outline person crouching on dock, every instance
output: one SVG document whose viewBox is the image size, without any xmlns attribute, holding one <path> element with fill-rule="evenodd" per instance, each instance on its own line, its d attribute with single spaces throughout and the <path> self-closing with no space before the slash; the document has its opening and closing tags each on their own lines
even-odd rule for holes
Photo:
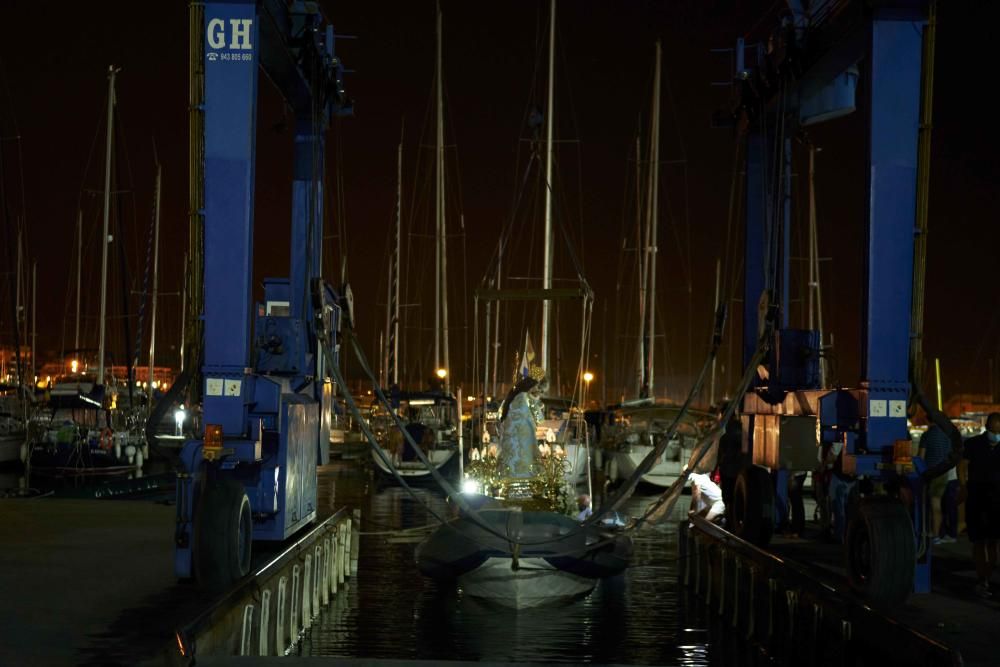
<svg viewBox="0 0 1000 667">
<path fill-rule="evenodd" d="M 690 473 L 689 478 L 692 492 L 691 507 L 689 514 L 702 516 L 713 522 L 721 518 L 725 511 L 725 505 L 723 501 L 721 488 L 711 480 L 708 474 Z"/>
</svg>

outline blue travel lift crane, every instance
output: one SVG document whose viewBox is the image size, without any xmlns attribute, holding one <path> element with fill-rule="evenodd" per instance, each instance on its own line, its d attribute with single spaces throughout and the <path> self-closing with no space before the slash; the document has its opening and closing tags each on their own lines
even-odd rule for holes
<svg viewBox="0 0 1000 667">
<path fill-rule="evenodd" d="M 334 50 L 334 28 L 320 13 L 317 3 L 300 0 L 219 0 L 191 5 L 192 66 L 193 110 L 192 133 L 195 147 L 203 137 L 203 154 L 194 156 L 192 170 L 202 170 L 202 179 L 192 176 L 192 183 L 203 185 L 204 292 L 202 386 L 203 406 L 202 437 L 183 444 L 177 491 L 175 571 L 180 578 L 195 577 L 202 586 L 221 590 L 249 572 L 252 540 L 282 541 L 316 519 L 317 465 L 328 460 L 334 389 L 330 368 L 337 363 L 341 297 L 322 278 L 324 138 L 332 116 L 351 112 L 342 82 L 343 70 Z M 264 280 L 264 302 L 252 304 L 256 116 L 259 69 L 275 84 L 295 118 L 292 196 L 290 277 Z"/>
<path fill-rule="evenodd" d="M 774 328 L 765 372 L 744 398 L 742 409 L 743 448 L 753 461 L 737 478 L 731 530 L 754 543 L 766 546 L 773 530 L 774 485 L 769 468 L 783 484 L 789 472 L 815 470 L 820 443 L 840 442 L 842 471 L 887 487 L 909 489 L 910 504 L 877 492 L 853 504 L 845 544 L 847 573 L 853 588 L 878 604 L 893 605 L 930 588 L 930 542 L 926 529 L 924 463 L 911 455 L 906 403 L 910 394 L 911 293 L 913 272 L 923 29 L 927 18 L 927 1 L 809 2 L 789 0 L 786 17 L 767 43 L 750 47 L 740 40 L 736 46 L 737 120 L 746 128 L 745 273 L 743 315 L 745 363 L 753 356 L 767 317 Z M 788 322 L 790 249 L 792 137 L 802 128 L 858 111 L 865 116 L 867 163 L 839 167 L 865 171 L 866 201 L 862 312 L 863 361 L 860 381 L 855 387 L 824 390 L 819 383 L 820 340 L 816 331 L 791 329 Z M 863 92 L 856 96 L 860 76 Z"/>
</svg>

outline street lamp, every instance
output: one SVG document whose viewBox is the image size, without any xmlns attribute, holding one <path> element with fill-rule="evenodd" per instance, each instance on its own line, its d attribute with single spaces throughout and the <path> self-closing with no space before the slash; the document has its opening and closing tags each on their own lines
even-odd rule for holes
<svg viewBox="0 0 1000 667">
<path fill-rule="evenodd" d="M 591 371 L 586 371 L 583 375 L 583 379 L 589 386 L 589 383 L 594 379 L 594 375 Z"/>
<path fill-rule="evenodd" d="M 439 379 L 443 380 L 446 378 L 448 373 L 446 369 L 442 368 L 438 368 L 436 371 L 436 374 Z"/>
</svg>

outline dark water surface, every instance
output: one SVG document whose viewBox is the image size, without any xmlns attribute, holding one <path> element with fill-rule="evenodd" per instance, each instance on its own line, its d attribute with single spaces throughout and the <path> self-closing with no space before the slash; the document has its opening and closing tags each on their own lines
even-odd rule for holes
<svg viewBox="0 0 1000 667">
<path fill-rule="evenodd" d="M 392 486 L 379 488 L 361 472 L 342 469 L 321 474 L 320 501 L 330 507 L 348 505 L 362 510 L 362 532 L 358 572 L 346 590 L 325 609 L 299 647 L 299 655 L 375 658 L 533 662 L 655 664 L 676 666 L 732 663 L 713 653 L 705 614 L 689 612 L 691 604 L 677 583 L 677 530 L 675 521 L 635 534 L 635 562 L 622 576 L 602 581 L 588 597 L 557 606 L 517 611 L 495 607 L 464 595 L 458 587 L 441 585 L 419 575 L 414 560 L 415 541 L 399 542 L 374 532 L 431 525 L 435 518 L 403 489 Z M 438 492 L 422 489 L 415 492 L 432 507 L 443 512 L 446 504 Z M 625 511 L 635 514 L 649 502 L 650 496 L 634 496 Z M 687 510 L 685 497 L 678 510 Z"/>
</svg>

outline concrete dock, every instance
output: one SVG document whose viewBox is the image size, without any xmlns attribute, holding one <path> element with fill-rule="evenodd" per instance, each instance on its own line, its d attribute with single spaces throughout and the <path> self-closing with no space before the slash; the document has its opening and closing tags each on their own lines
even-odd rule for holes
<svg viewBox="0 0 1000 667">
<path fill-rule="evenodd" d="M 164 664 L 175 628 L 210 602 L 192 585 L 179 584 L 172 572 L 174 507 L 150 502 L 38 498 L 0 501 L 0 638 L 0 664 L 93 665 Z"/>
<path fill-rule="evenodd" d="M 975 595 L 973 589 L 976 579 L 970 543 L 963 535 L 956 543 L 935 545 L 932 557 L 932 592 L 925 594 L 912 594 L 904 605 L 890 611 L 894 619 L 947 646 L 955 648 L 961 653 L 964 665 L 1000 665 L 1000 647 L 997 642 L 1000 625 L 1000 599 L 985 600 Z M 819 543 L 811 540 L 776 537 L 772 546 L 772 551 L 784 558 L 797 562 L 811 565 L 819 575 L 834 583 L 843 584 L 846 580 L 843 551 L 840 545 Z M 1000 590 L 1000 573 L 995 573 L 993 579 L 994 590 Z"/>
</svg>

